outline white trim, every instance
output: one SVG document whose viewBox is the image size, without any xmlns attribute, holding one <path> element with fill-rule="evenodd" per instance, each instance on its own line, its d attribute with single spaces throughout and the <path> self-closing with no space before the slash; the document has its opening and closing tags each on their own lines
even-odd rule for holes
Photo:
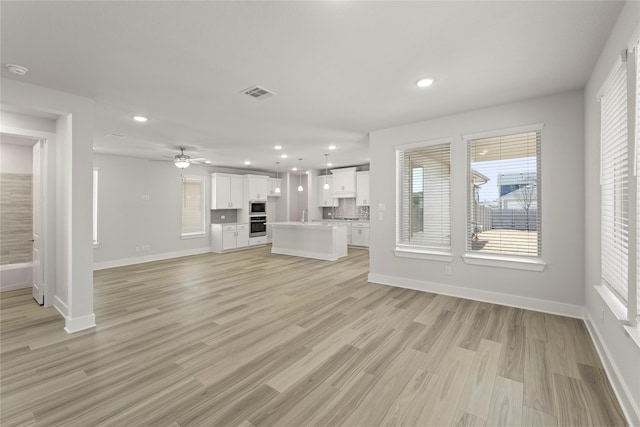
<svg viewBox="0 0 640 427">
<path fill-rule="evenodd" d="M 73 333 L 92 328 L 96 327 L 95 318 L 95 314 L 91 313 L 92 314 L 87 315 L 77 318 L 65 318 L 65 325 L 64 330 L 68 333 Z"/>
<path fill-rule="evenodd" d="M 28 282 L 24 282 L 9 284 L 7 285 L 3 282 L 0 286 L 0 292 L 11 291 L 20 289 L 24 289 L 31 288 L 32 284 Z"/>
<path fill-rule="evenodd" d="M 444 137 L 446 138 L 433 139 L 416 142 L 401 144 L 394 146 L 394 151 L 402 150 L 406 150 L 416 148 L 420 148 L 449 143 L 452 143 L 452 137 Z"/>
<path fill-rule="evenodd" d="M 625 62 L 620 55 L 618 55 L 613 66 L 604 82 L 598 91 L 596 96 L 599 103 L 604 95 L 607 90 L 619 67 L 623 66 L 626 67 Z"/>
<path fill-rule="evenodd" d="M 467 141 L 486 138 L 503 136 L 512 134 L 525 133 L 527 132 L 542 131 L 544 127 L 544 123 L 536 123 L 534 124 L 526 125 L 502 129 L 496 130 L 485 131 L 471 134 L 462 135 L 463 140 Z"/>
<path fill-rule="evenodd" d="M 471 288 L 398 277 L 375 274 L 369 274 L 368 279 L 369 282 L 433 293 L 491 303 L 570 317 L 583 319 L 584 307 L 582 306 L 552 301 L 476 289 Z"/>
<path fill-rule="evenodd" d="M 594 287 L 596 291 L 611 311 L 618 321 L 623 322 L 627 320 L 627 309 L 620 299 L 615 295 L 611 289 L 605 285 L 601 284 Z"/>
<path fill-rule="evenodd" d="M 203 248 L 199 248 L 187 250 L 164 253 L 157 254 L 140 257 L 120 259 L 100 262 L 94 262 L 93 271 L 111 268 L 132 265 L 149 262 L 158 261 L 175 258 L 202 254 L 211 252 L 210 246 Z"/>
<path fill-rule="evenodd" d="M 32 280 L 33 262 L 23 262 L 21 263 L 0 265 L 0 292 L 29 288 L 33 287 Z"/>
<path fill-rule="evenodd" d="M 63 301 L 56 295 L 55 297 L 54 295 L 54 301 L 53 306 L 65 319 L 67 318 L 68 308 L 67 304 Z"/>
<path fill-rule="evenodd" d="M 185 233 L 181 234 L 181 239 L 188 239 L 203 238 L 207 236 L 206 230 L 201 232 Z"/>
<path fill-rule="evenodd" d="M 514 269 L 541 272 L 546 268 L 546 263 L 539 259 L 508 257 L 493 256 L 474 254 L 470 254 L 468 253 L 461 257 L 466 264 L 502 268 Z"/>
<path fill-rule="evenodd" d="M 621 375 L 620 371 L 615 363 L 615 361 L 600 334 L 588 310 L 585 310 L 584 316 L 586 326 L 598 354 L 601 360 L 606 374 L 624 414 L 629 426 L 640 425 L 640 410 L 634 401 L 633 395 L 624 381 L 624 376 Z"/>
<path fill-rule="evenodd" d="M 396 246 L 394 253 L 396 257 L 428 260 L 446 262 L 451 262 L 453 259 L 453 254 L 449 252 L 445 252 L 425 249 L 425 248 L 412 247 Z"/>
</svg>

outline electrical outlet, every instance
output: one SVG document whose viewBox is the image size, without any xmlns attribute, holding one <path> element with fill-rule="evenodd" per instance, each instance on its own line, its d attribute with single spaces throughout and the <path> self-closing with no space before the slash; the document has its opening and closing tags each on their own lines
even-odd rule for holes
<svg viewBox="0 0 640 427">
<path fill-rule="evenodd" d="M 450 265 L 446 265 L 444 268 L 444 274 L 448 276 L 450 276 L 452 273 L 452 267 Z"/>
<path fill-rule="evenodd" d="M 221 215 L 221 219 L 223 220 L 227 218 L 226 217 L 225 215 Z"/>
</svg>

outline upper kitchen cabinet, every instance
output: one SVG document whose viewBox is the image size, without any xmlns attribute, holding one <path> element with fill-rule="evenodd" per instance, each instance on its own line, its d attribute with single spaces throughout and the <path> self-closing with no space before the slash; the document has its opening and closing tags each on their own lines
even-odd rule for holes
<svg viewBox="0 0 640 427">
<path fill-rule="evenodd" d="M 369 171 L 365 171 L 361 172 L 356 172 L 356 206 L 369 206 L 370 204 L 369 196 L 370 192 L 369 179 Z"/>
<path fill-rule="evenodd" d="M 355 166 L 350 168 L 334 169 L 331 172 L 333 176 L 333 198 L 352 198 L 356 197 L 356 170 Z"/>
<path fill-rule="evenodd" d="M 221 173 L 211 173 L 212 184 L 211 187 L 212 191 L 211 204 L 211 209 L 242 209 L 243 201 L 243 177 L 240 175 L 227 174 Z"/>
<path fill-rule="evenodd" d="M 333 176 L 329 175 L 324 175 L 322 176 L 318 176 L 318 206 L 323 207 L 335 207 L 339 206 L 339 200 L 334 198 L 333 193 Z M 323 188 L 325 183 L 329 185 L 328 189 Z"/>
<path fill-rule="evenodd" d="M 244 184 L 245 198 L 250 201 L 266 201 L 267 197 L 269 193 L 269 177 L 260 175 L 244 175 Z"/>
<path fill-rule="evenodd" d="M 269 187 L 269 191 L 268 196 L 271 197 L 280 197 L 282 191 L 276 192 L 276 189 L 281 189 L 281 180 L 280 178 L 268 178 Z"/>
</svg>

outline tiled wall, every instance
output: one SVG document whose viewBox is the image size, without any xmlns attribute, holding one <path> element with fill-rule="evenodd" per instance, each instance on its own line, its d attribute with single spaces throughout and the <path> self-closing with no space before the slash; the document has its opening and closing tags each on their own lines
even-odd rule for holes
<svg viewBox="0 0 640 427">
<path fill-rule="evenodd" d="M 32 175 L 28 174 L 0 173 L 0 265 L 12 264 L 32 261 L 32 245 L 30 241 L 33 237 L 32 232 Z"/>
<path fill-rule="evenodd" d="M 361 207 L 356 205 L 356 198 L 340 198 L 338 207 L 329 208 L 325 207 L 323 208 L 323 219 L 330 219 L 334 218 L 343 219 L 350 219 L 369 220 L 369 207 L 367 206 Z"/>
</svg>

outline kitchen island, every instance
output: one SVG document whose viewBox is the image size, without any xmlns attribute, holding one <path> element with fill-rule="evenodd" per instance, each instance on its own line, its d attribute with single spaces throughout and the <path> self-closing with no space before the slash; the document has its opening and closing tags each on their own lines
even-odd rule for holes
<svg viewBox="0 0 640 427">
<path fill-rule="evenodd" d="M 272 232 L 272 253 L 332 261 L 347 256 L 347 225 L 335 224 L 328 224 L 320 222 L 275 222 L 270 224 Z"/>
</svg>

